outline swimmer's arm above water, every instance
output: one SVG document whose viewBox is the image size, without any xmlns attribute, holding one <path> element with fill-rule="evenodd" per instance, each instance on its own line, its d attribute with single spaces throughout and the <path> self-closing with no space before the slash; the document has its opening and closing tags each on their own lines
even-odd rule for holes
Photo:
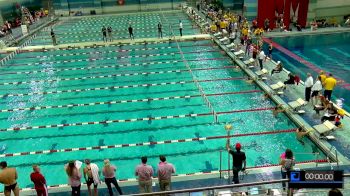
<svg viewBox="0 0 350 196">
<path fill-rule="evenodd" d="M 230 140 L 231 139 L 227 138 L 226 147 L 227 151 L 228 151 L 232 150 L 230 148 Z"/>
</svg>

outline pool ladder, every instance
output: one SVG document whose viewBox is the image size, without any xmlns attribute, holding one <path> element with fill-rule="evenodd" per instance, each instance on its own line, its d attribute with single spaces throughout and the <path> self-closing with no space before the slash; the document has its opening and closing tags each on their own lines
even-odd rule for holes
<svg viewBox="0 0 350 196">
<path fill-rule="evenodd" d="M 332 150 L 334 150 L 336 165 L 337 165 L 337 169 L 339 169 L 339 163 L 338 154 L 336 149 L 332 144 L 330 148 L 329 147 L 329 152 L 328 151 L 327 156 L 327 161 L 331 168 L 331 170 L 334 170 L 334 168 L 332 164 L 332 161 L 331 160 L 329 155 L 328 157 L 328 153 L 331 153 L 332 153 Z"/>
</svg>

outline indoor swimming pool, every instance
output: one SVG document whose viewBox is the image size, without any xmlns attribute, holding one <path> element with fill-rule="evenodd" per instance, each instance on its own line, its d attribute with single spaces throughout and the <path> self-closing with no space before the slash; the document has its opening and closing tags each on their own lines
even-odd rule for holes
<svg viewBox="0 0 350 196">
<path fill-rule="evenodd" d="M 298 162 L 306 162 L 314 160 L 325 160 L 321 151 L 319 156 L 312 154 L 320 152 L 313 143 L 305 138 L 305 146 L 298 142 L 294 133 L 296 126 L 283 112 L 275 117 L 272 113 L 274 103 L 264 98 L 264 93 L 253 83 L 248 82 L 243 71 L 235 67 L 231 59 L 210 40 L 179 42 L 180 51 L 176 42 L 102 46 L 64 49 L 56 49 L 45 51 L 22 52 L 0 69 L 0 119 L 0 132 L 1 161 L 6 160 L 10 166 L 16 167 L 19 174 L 19 184 L 21 188 L 33 186 L 28 177 L 34 164 L 39 164 L 46 177 L 48 185 L 67 184 L 67 179 L 64 169 L 64 164 L 71 160 L 83 160 L 88 158 L 102 167 L 104 159 L 110 159 L 118 168 L 118 179 L 134 179 L 134 168 L 140 161 L 140 156 L 148 156 L 150 165 L 156 168 L 159 155 L 165 155 L 168 161 L 174 164 L 178 174 L 190 174 L 198 172 L 218 171 L 220 167 L 220 151 L 225 149 L 227 131 L 223 128 L 226 123 L 232 123 L 231 143 L 240 142 L 247 155 L 247 167 L 257 167 L 278 164 L 280 155 L 287 148 L 292 149 Z M 222 163 L 227 163 L 227 156 L 223 156 Z M 218 123 L 215 120 L 212 109 L 216 112 Z M 227 164 L 223 164 L 222 170 L 227 169 Z M 208 108 L 206 97 L 212 106 Z"/>
<path fill-rule="evenodd" d="M 88 17 L 74 17 L 63 19 L 57 24 L 53 26 L 54 31 L 56 35 L 59 44 L 77 43 L 84 42 L 102 41 L 102 34 L 101 30 L 104 25 L 106 27 L 111 26 L 113 30 L 113 40 L 122 39 L 129 39 L 128 27 L 130 23 L 133 28 L 135 38 L 147 38 L 158 37 L 158 31 L 157 26 L 160 21 L 162 24 L 163 37 L 165 38 L 171 35 L 170 33 L 170 26 L 175 35 L 179 35 L 179 21 L 181 20 L 183 24 L 183 35 L 191 35 L 199 33 L 199 29 L 192 25 L 192 24 L 188 17 L 182 11 L 168 11 L 166 12 L 137 13 L 126 15 L 115 15 Z M 50 32 L 50 28 L 37 34 L 37 36 L 30 45 L 51 45 L 52 43 Z"/>
<path fill-rule="evenodd" d="M 345 109 L 350 110 L 350 76 L 347 74 L 350 70 L 350 32 L 346 33 L 340 33 L 328 34 L 299 36 L 281 37 L 272 38 L 273 41 L 278 43 L 284 48 L 288 48 L 288 51 L 283 50 L 283 53 L 279 50 L 274 50 L 274 58 L 282 61 L 286 69 L 292 72 L 300 75 L 304 78 L 306 77 L 306 73 L 311 72 L 315 79 L 321 69 L 328 73 L 332 73 L 337 79 L 338 83 L 334 91 L 333 100 L 343 98 L 345 101 Z M 295 58 L 293 54 L 294 54 L 302 58 L 302 59 Z"/>
</svg>

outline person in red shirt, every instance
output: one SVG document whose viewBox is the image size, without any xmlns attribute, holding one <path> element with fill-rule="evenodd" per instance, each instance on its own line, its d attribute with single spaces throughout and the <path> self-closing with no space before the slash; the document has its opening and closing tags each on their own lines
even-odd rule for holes
<svg viewBox="0 0 350 196">
<path fill-rule="evenodd" d="M 33 165 L 33 171 L 30 176 L 32 182 L 34 183 L 36 192 L 37 192 L 37 196 L 47 196 L 48 194 L 47 190 L 45 177 L 40 173 L 40 169 L 38 165 Z"/>
</svg>

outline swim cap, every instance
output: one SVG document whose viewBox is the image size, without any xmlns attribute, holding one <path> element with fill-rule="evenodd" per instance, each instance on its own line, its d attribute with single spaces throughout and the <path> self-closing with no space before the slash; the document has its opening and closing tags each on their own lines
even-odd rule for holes
<svg viewBox="0 0 350 196">
<path fill-rule="evenodd" d="M 241 148 L 241 144 L 240 143 L 236 143 L 235 148 L 237 149 L 235 150 L 240 150 Z"/>
<path fill-rule="evenodd" d="M 230 124 L 226 124 L 225 127 L 226 130 L 228 131 L 232 129 L 232 125 Z"/>
<path fill-rule="evenodd" d="M 282 61 L 277 61 L 277 64 L 280 64 L 281 62 Z"/>
<path fill-rule="evenodd" d="M 345 115 L 345 111 L 343 109 L 339 109 L 338 112 L 339 115 L 344 116 Z"/>
</svg>

